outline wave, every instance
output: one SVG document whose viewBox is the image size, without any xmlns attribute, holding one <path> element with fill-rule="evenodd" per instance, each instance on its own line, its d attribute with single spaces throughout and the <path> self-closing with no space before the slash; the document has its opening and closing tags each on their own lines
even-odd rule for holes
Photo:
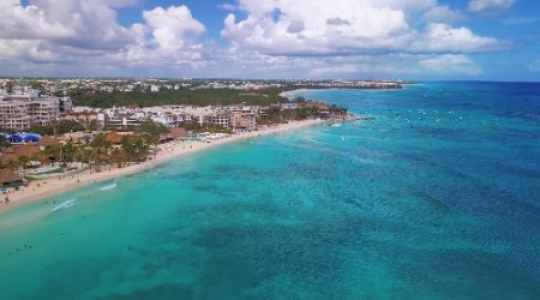
<svg viewBox="0 0 540 300">
<path fill-rule="evenodd" d="M 101 191 L 105 191 L 113 189 L 117 187 L 117 185 L 118 184 L 114 183 L 113 184 L 105 186 L 99 189 Z"/>
<path fill-rule="evenodd" d="M 66 209 L 77 204 L 77 203 L 76 199 L 71 199 L 62 203 L 55 207 L 51 210 L 51 213 L 59 210 Z"/>
</svg>

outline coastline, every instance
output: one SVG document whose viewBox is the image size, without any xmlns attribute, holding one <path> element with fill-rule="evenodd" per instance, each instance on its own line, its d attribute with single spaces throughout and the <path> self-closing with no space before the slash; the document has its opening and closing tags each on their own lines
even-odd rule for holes
<svg viewBox="0 0 540 300">
<path fill-rule="evenodd" d="M 17 206 L 47 198 L 67 192 L 95 183 L 101 182 L 123 176 L 136 173 L 172 159 L 187 155 L 208 149 L 219 145 L 262 136 L 301 128 L 326 122 L 323 120 L 305 120 L 303 121 L 296 121 L 274 127 L 267 127 L 262 130 L 249 132 L 230 136 L 208 142 L 196 141 L 192 141 L 182 142 L 178 141 L 157 146 L 159 150 L 155 157 L 142 163 L 118 168 L 114 168 L 96 173 L 89 173 L 89 171 L 73 175 L 67 175 L 62 178 L 46 179 L 31 183 L 28 187 L 24 187 L 18 191 L 5 194 L 0 197 L 9 197 L 9 204 L 0 204 L 0 211 L 5 211 Z"/>
</svg>

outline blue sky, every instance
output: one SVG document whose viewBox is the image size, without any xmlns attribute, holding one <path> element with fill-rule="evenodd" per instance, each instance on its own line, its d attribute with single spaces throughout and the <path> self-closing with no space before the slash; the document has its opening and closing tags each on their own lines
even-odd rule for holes
<svg viewBox="0 0 540 300">
<path fill-rule="evenodd" d="M 310 0 L 100 0 L 0 0 L 0 76 L 117 77 L 170 77 L 287 78 L 399 79 L 486 80 L 539 81 L 540 77 L 540 14 L 534 0 Z"/>
</svg>

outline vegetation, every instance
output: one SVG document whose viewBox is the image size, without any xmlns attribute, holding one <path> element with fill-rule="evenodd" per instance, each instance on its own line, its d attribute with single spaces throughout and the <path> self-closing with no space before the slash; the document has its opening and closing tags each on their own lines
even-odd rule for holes
<svg viewBox="0 0 540 300">
<path fill-rule="evenodd" d="M 130 135 L 124 135 L 120 145 L 114 145 L 107 140 L 105 132 L 97 135 L 92 139 L 85 139 L 78 144 L 69 139 L 66 144 L 46 147 L 35 153 L 31 157 L 23 156 L 19 156 L 16 160 L 12 159 L 4 163 L 1 167 L 10 169 L 18 173 L 21 169 L 25 170 L 31 161 L 48 161 L 53 164 L 57 164 L 63 168 L 71 169 L 74 163 L 78 163 L 90 169 L 90 172 L 102 172 L 103 166 L 115 164 L 118 168 L 129 164 L 143 162 L 148 159 L 150 155 L 157 153 L 157 147 L 161 141 L 161 135 L 154 133 L 134 133 Z M 51 172 L 56 173 L 61 171 L 56 170 Z"/>
<path fill-rule="evenodd" d="M 245 103 L 253 105 L 268 105 L 272 103 L 280 103 L 289 102 L 288 98 L 280 96 L 282 89 L 272 88 L 266 89 L 251 93 L 243 93 L 240 91 L 232 89 L 189 89 L 185 88 L 176 91 L 164 90 L 157 92 L 146 92 L 142 91 L 122 92 L 116 91 L 112 92 L 108 92 L 89 90 L 81 90 L 71 91 L 69 95 L 76 106 L 86 106 L 94 108 L 109 108 L 114 106 L 123 107 L 134 105 L 141 107 L 148 107 L 166 105 L 183 105 L 204 106 L 221 104 L 222 105 L 229 105 L 241 103 Z"/>
</svg>

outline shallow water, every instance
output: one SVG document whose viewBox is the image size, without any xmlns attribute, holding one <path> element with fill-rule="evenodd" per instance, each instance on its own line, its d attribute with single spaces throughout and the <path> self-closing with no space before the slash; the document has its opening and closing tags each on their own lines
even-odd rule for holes
<svg viewBox="0 0 540 300">
<path fill-rule="evenodd" d="M 102 183 L 0 213 L 0 299 L 386 299 L 540 299 L 540 201 L 540 142 L 540 88 L 538 84 L 465 82 L 417 84 L 398 91 L 353 91 L 341 90 L 302 92 L 304 96 L 342 105 L 363 116 L 372 116 L 374 120 L 344 122 L 342 127 L 318 126 L 226 145 L 167 163 L 141 173 Z"/>
</svg>

